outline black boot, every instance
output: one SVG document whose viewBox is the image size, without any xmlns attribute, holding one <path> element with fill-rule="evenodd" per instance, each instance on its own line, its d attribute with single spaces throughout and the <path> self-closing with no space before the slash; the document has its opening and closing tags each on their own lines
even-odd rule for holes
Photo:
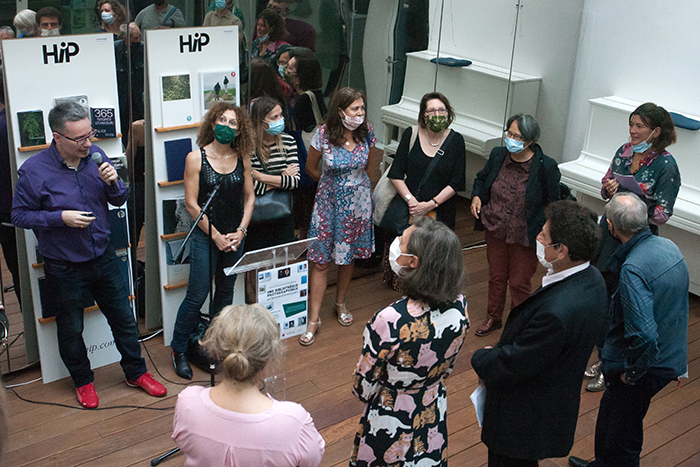
<svg viewBox="0 0 700 467">
<path fill-rule="evenodd" d="M 193 376 L 192 370 L 187 360 L 185 353 L 173 351 L 172 354 L 173 362 L 175 371 L 178 376 L 185 379 L 191 380 Z"/>
</svg>

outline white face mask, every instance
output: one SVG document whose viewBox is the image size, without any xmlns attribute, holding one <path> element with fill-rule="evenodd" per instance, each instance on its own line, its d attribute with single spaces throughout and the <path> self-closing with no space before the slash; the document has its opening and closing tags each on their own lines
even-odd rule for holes
<svg viewBox="0 0 700 467">
<path fill-rule="evenodd" d="M 404 266 L 398 265 L 397 261 L 400 256 L 414 256 L 414 255 L 403 253 L 400 248 L 400 238 L 396 237 L 390 246 L 389 253 L 389 263 L 393 272 L 399 276 Z"/>
<path fill-rule="evenodd" d="M 344 126 L 349 130 L 353 131 L 359 127 L 364 121 L 364 115 L 361 115 L 353 117 L 348 117 L 342 109 L 341 110 L 342 114 L 341 121 Z"/>
<path fill-rule="evenodd" d="M 52 29 L 42 29 L 41 32 L 41 37 L 46 37 L 59 36 L 60 32 L 59 28 L 56 28 Z"/>
<path fill-rule="evenodd" d="M 551 263 L 545 260 L 545 254 L 546 248 L 551 247 L 557 245 L 549 245 L 545 246 L 537 239 L 536 244 L 537 257 L 540 263 L 544 267 L 548 270 L 548 273 L 551 273 L 553 270 L 553 263 L 557 261 L 555 260 Z"/>
</svg>

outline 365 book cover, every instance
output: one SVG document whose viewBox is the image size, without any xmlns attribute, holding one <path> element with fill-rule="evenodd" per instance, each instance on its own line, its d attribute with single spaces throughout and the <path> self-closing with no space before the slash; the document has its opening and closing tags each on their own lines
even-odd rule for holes
<svg viewBox="0 0 700 467">
<path fill-rule="evenodd" d="M 115 112 L 115 108 L 91 108 L 92 126 L 95 131 L 96 129 L 96 138 L 117 138 Z"/>
</svg>

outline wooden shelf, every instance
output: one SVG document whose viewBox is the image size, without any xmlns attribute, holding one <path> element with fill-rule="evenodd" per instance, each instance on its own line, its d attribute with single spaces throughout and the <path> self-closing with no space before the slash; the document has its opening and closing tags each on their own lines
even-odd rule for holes
<svg viewBox="0 0 700 467">
<path fill-rule="evenodd" d="M 43 268 L 43 263 L 32 263 L 32 267 L 35 269 L 39 269 Z"/>
<path fill-rule="evenodd" d="M 46 149 L 51 145 L 49 144 L 43 144 L 45 145 L 28 146 L 24 146 L 18 147 L 19 152 L 27 152 Z"/>
<path fill-rule="evenodd" d="M 188 232 L 179 232 L 177 233 L 167 234 L 163 234 L 159 237 L 164 240 L 170 240 L 175 239 L 182 238 L 186 237 L 187 233 Z"/>
<path fill-rule="evenodd" d="M 46 324 L 52 322 L 54 322 L 56 318 L 54 317 L 50 317 L 48 318 L 39 318 L 38 320 L 40 324 Z M 92 312 L 93 311 L 99 310 L 98 304 L 97 306 L 96 304 L 91 306 L 84 309 L 84 313 Z M 130 295 L 128 300 L 132 301 L 135 299 L 135 295 Z"/>
<path fill-rule="evenodd" d="M 163 187 L 172 186 L 182 184 L 184 184 L 184 180 L 178 180 L 176 181 L 162 181 L 158 182 L 158 186 Z"/>
<path fill-rule="evenodd" d="M 179 288 L 186 287 L 188 284 L 188 282 L 184 282 L 182 283 L 173 285 L 167 284 L 166 284 L 162 287 L 166 290 L 174 290 Z"/>
<path fill-rule="evenodd" d="M 50 144 L 43 144 L 45 145 L 27 146 L 26 147 L 22 146 L 18 147 L 19 152 L 27 152 L 46 149 L 50 147 Z M 105 140 L 120 138 L 123 136 L 119 132 L 115 138 L 92 138 L 91 141 L 95 142 Z"/>
<path fill-rule="evenodd" d="M 195 123 L 184 125 L 165 127 L 156 127 L 154 132 L 158 133 L 181 130 L 197 128 L 199 127 L 201 122 L 195 122 Z"/>
</svg>

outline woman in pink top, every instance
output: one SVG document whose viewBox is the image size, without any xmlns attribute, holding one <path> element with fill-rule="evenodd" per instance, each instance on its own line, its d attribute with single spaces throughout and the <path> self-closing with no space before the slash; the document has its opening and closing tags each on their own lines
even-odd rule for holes
<svg viewBox="0 0 700 467">
<path fill-rule="evenodd" d="M 211 388 L 192 386 L 181 392 L 177 401 L 173 425 L 173 439 L 185 455 L 187 466 L 226 466 L 315 467 L 319 465 L 324 452 L 325 442 L 316 429 L 309 413 L 300 404 L 276 401 L 258 390 L 259 376 L 267 364 L 277 358 L 280 352 L 279 328 L 269 311 L 259 304 L 230 306 L 224 308 L 212 323 L 201 344 L 212 358 L 220 362 L 219 368 L 224 377 L 223 383 Z"/>
</svg>

